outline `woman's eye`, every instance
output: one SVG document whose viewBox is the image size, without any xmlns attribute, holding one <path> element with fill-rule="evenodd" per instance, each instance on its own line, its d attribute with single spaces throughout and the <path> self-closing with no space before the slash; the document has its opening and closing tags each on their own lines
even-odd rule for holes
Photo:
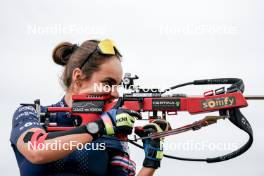
<svg viewBox="0 0 264 176">
<path fill-rule="evenodd" d="M 106 85 L 112 86 L 113 85 L 111 81 L 105 81 L 103 82 L 105 86 Z"/>
</svg>

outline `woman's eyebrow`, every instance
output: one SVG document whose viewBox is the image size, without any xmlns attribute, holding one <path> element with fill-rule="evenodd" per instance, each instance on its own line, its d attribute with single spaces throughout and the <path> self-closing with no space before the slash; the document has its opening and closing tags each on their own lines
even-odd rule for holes
<svg viewBox="0 0 264 176">
<path fill-rule="evenodd" d="M 103 80 L 105 81 L 109 81 L 113 84 L 117 84 L 117 82 L 114 78 L 110 77 L 108 77 Z"/>
</svg>

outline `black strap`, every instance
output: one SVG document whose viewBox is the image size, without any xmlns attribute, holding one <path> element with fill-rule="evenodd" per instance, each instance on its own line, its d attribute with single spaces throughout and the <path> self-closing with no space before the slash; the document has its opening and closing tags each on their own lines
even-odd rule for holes
<svg viewBox="0 0 264 176">
<path fill-rule="evenodd" d="M 244 117 L 239 108 L 233 108 L 223 113 L 229 112 L 230 117 L 229 120 L 236 126 L 247 133 L 249 136 L 248 142 L 243 145 L 243 146 L 236 150 L 230 153 L 219 157 L 213 158 L 208 158 L 207 157 L 206 162 L 211 163 L 225 161 L 236 157 L 242 154 L 248 150 L 251 146 L 253 142 L 253 131 L 250 124 L 246 118 Z M 220 114 L 223 115 L 222 113 L 220 110 Z"/>
<path fill-rule="evenodd" d="M 253 132 L 250 124 L 246 118 L 244 117 L 239 108 L 235 108 L 227 110 L 221 111 L 220 110 L 220 115 L 228 115 L 230 116 L 229 120 L 236 126 L 247 133 L 249 136 L 248 142 L 238 149 L 228 154 L 221 156 L 213 158 L 199 159 L 198 157 L 197 159 L 193 158 L 188 158 L 180 157 L 169 155 L 164 154 L 164 158 L 165 157 L 178 160 L 189 161 L 197 161 L 211 163 L 220 162 L 228 160 L 236 157 L 242 154 L 248 150 L 251 146 L 253 142 Z M 135 142 L 131 141 L 128 141 L 132 144 L 138 147 L 143 149 L 143 146 L 140 145 Z"/>
</svg>

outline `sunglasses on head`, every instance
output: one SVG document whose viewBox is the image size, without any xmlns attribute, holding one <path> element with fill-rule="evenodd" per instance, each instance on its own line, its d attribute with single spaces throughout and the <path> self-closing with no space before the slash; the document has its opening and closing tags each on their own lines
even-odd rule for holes
<svg viewBox="0 0 264 176">
<path fill-rule="evenodd" d="M 122 56 L 115 45 L 113 41 L 109 39 L 105 39 L 105 40 L 100 41 L 94 50 L 94 51 L 89 54 L 80 67 L 81 70 L 83 67 L 95 53 L 100 53 L 98 54 L 110 56 L 116 55 L 120 57 L 122 57 Z"/>
</svg>

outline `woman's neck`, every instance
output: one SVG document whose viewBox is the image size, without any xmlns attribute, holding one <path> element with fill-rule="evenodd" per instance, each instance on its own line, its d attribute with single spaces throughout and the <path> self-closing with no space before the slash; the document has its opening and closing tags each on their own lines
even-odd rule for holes
<svg viewBox="0 0 264 176">
<path fill-rule="evenodd" d="M 72 95 L 74 95 L 70 92 L 66 92 L 64 99 L 66 104 L 67 104 L 68 107 L 72 107 Z"/>
</svg>

